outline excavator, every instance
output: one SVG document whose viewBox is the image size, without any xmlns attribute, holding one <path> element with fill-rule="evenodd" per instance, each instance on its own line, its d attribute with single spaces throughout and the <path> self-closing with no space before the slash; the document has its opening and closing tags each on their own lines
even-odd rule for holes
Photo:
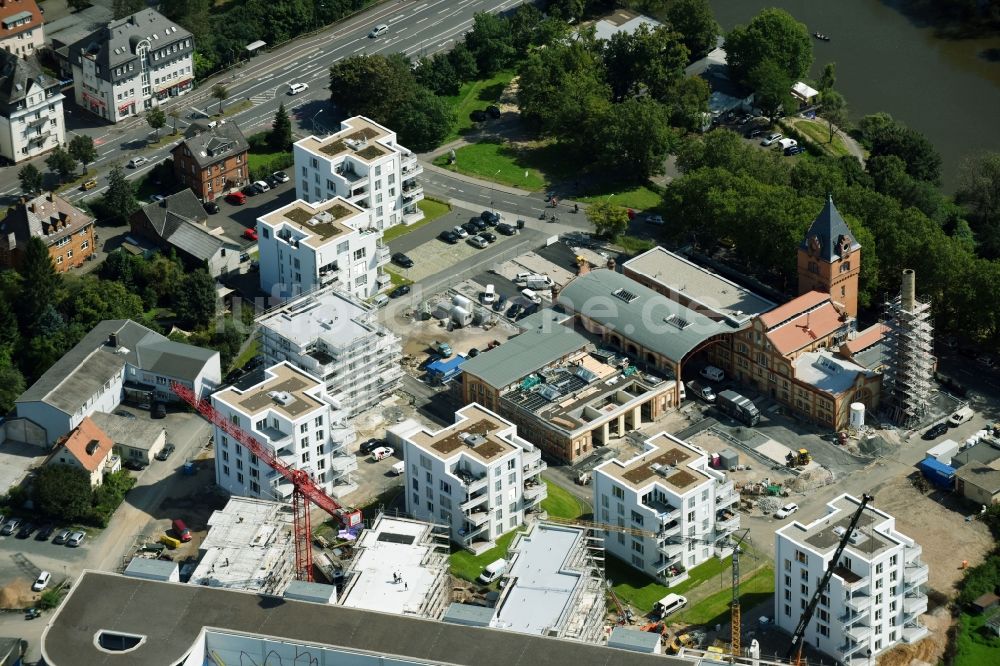
<svg viewBox="0 0 1000 666">
<path fill-rule="evenodd" d="M 790 452 L 786 457 L 787 463 L 789 467 L 805 467 L 811 462 L 812 458 L 808 450 L 804 448 L 801 448 L 794 452 Z"/>
</svg>

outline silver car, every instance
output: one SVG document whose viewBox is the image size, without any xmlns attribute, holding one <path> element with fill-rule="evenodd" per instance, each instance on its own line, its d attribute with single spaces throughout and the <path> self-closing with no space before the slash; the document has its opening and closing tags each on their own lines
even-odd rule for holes
<svg viewBox="0 0 1000 666">
<path fill-rule="evenodd" d="M 76 531 L 69 535 L 66 545 L 72 547 L 76 547 L 80 546 L 86 537 L 86 533 L 81 531 Z"/>
<path fill-rule="evenodd" d="M 784 137 L 781 133 L 773 133 L 760 142 L 760 146 L 770 146 L 778 141 Z"/>
</svg>

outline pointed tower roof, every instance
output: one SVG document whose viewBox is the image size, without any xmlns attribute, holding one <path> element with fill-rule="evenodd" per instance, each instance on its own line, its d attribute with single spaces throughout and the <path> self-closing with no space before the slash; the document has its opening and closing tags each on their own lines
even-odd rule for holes
<svg viewBox="0 0 1000 666">
<path fill-rule="evenodd" d="M 827 201 L 823 209 L 811 225 L 801 245 L 802 249 L 829 262 L 839 260 L 841 247 L 843 243 L 842 239 L 846 240 L 850 252 L 859 249 L 860 245 L 851 232 L 847 224 L 833 203 L 832 195 L 828 195 Z"/>
</svg>

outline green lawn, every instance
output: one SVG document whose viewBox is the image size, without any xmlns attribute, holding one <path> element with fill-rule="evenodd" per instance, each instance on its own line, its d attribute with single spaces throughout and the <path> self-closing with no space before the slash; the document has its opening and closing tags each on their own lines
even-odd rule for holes
<svg viewBox="0 0 1000 666">
<path fill-rule="evenodd" d="M 384 269 L 384 272 L 388 274 L 391 280 L 391 284 L 395 287 L 396 286 L 413 284 L 413 280 L 410 279 L 398 274 L 398 273 L 391 269 Z"/>
<path fill-rule="evenodd" d="M 629 254 L 638 254 L 646 251 L 657 245 L 652 240 L 646 239 L 626 235 L 615 238 L 615 244 L 620 246 Z"/>
<path fill-rule="evenodd" d="M 730 604 L 732 600 L 732 592 L 728 584 L 728 575 L 726 588 L 715 593 L 695 604 L 690 606 L 674 617 L 678 621 L 699 625 L 714 625 L 728 622 Z M 749 578 L 744 580 L 740 586 L 740 601 L 742 609 L 750 609 L 765 601 L 774 594 L 774 574 L 772 566 L 768 565 L 758 570 Z"/>
<path fill-rule="evenodd" d="M 461 147 L 456 152 L 456 164 L 449 164 L 449 157 L 446 153 L 434 160 L 435 164 L 453 171 L 532 191 L 541 191 L 548 180 L 540 170 L 526 163 L 525 156 L 509 146 L 501 143 L 477 143 Z"/>
<path fill-rule="evenodd" d="M 425 198 L 416 204 L 424 213 L 424 218 L 418 222 L 410 225 L 398 225 L 385 232 L 383 236 L 383 242 L 387 243 L 397 238 L 423 226 L 446 214 L 452 210 L 449 204 L 430 198 Z"/>
<path fill-rule="evenodd" d="M 259 341 L 255 336 L 241 354 L 234 359 L 232 366 L 232 368 L 241 368 L 257 355 L 259 351 Z"/>
<path fill-rule="evenodd" d="M 610 554 L 606 559 L 607 578 L 612 582 L 614 591 L 619 598 L 629 603 L 640 611 L 647 612 L 652 610 L 653 604 L 669 593 L 683 594 L 687 591 L 717 577 L 721 578 L 730 568 L 729 557 L 721 561 L 717 558 L 712 558 L 689 571 L 689 578 L 683 582 L 670 588 L 660 584 Z M 727 574 L 726 580 L 727 584 L 729 579 Z"/>
<path fill-rule="evenodd" d="M 983 615 L 973 616 L 963 613 L 959 619 L 959 624 L 955 640 L 956 651 L 953 662 L 954 666 L 979 666 L 985 664 L 1000 663 L 1000 638 L 990 637 L 983 632 L 982 627 L 990 616 L 989 612 Z"/>
<path fill-rule="evenodd" d="M 442 143 L 453 141 L 471 130 L 473 124 L 469 116 L 472 111 L 485 109 L 488 105 L 496 103 L 503 91 L 516 74 L 509 71 L 499 73 L 488 79 L 471 82 L 462 85 L 458 94 L 454 96 L 444 97 L 452 109 L 455 115 L 455 122 L 452 132 L 446 137 Z"/>
<path fill-rule="evenodd" d="M 650 210 L 662 205 L 662 193 L 649 185 L 632 186 L 627 189 L 617 189 L 608 184 L 603 192 L 598 191 L 587 195 L 574 198 L 582 203 L 591 203 L 608 200 L 615 204 L 639 210 Z"/>
<path fill-rule="evenodd" d="M 495 547 L 478 556 L 474 556 L 466 550 L 457 550 L 451 554 L 450 559 L 451 574 L 469 581 L 475 581 L 486 565 L 498 559 L 506 557 L 510 545 L 514 538 L 518 534 L 518 530 L 512 530 L 497 539 Z"/>
<path fill-rule="evenodd" d="M 541 508 L 552 517 L 574 520 L 579 518 L 585 514 L 590 513 L 591 507 L 578 499 L 568 491 L 543 477 L 548 489 L 548 495 L 541 503 Z"/>
<path fill-rule="evenodd" d="M 790 122 L 794 128 L 809 139 L 821 150 L 834 156 L 840 156 L 849 155 L 850 153 L 842 137 L 838 134 L 834 136 L 832 143 L 829 140 L 829 131 L 826 123 L 818 120 L 800 119 L 796 119 Z"/>
<path fill-rule="evenodd" d="M 259 153 L 249 152 L 247 159 L 248 167 L 252 173 L 256 168 L 267 168 L 272 161 L 278 160 L 291 156 L 291 151 L 276 151 L 274 152 L 265 152 Z"/>
</svg>

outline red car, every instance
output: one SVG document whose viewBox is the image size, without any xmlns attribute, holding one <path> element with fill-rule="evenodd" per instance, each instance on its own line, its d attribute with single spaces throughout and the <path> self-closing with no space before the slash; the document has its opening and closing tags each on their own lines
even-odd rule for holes
<svg viewBox="0 0 1000 666">
<path fill-rule="evenodd" d="M 241 205 L 245 204 L 246 200 L 246 196 L 241 192 L 237 191 L 226 195 L 225 200 L 229 203 L 235 205 Z"/>
<path fill-rule="evenodd" d="M 255 241 L 258 240 L 258 235 L 255 229 L 249 228 L 244 230 L 243 235 L 247 239 Z"/>
<path fill-rule="evenodd" d="M 627 208 L 627 213 L 629 220 L 633 220 L 636 216 L 636 211 L 631 208 Z"/>
</svg>

